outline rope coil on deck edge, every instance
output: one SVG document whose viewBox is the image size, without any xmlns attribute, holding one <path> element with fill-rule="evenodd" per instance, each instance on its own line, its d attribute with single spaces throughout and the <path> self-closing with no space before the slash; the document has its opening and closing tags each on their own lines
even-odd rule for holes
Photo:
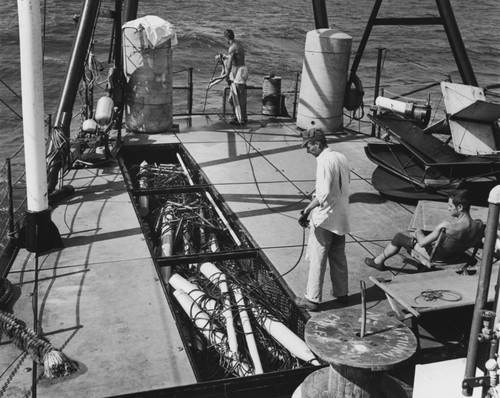
<svg viewBox="0 0 500 398">
<path fill-rule="evenodd" d="M 24 352 L 30 355 L 34 361 L 44 366 L 44 375 L 48 378 L 53 378 L 70 375 L 79 369 L 77 364 L 60 351 L 56 349 L 47 341 L 37 336 L 33 330 L 26 326 L 27 325 L 12 314 L 8 313 L 4 309 L 12 297 L 13 291 L 12 284 L 5 278 L 0 278 L 0 335 L 3 334 L 9 338 L 13 344 Z"/>
</svg>

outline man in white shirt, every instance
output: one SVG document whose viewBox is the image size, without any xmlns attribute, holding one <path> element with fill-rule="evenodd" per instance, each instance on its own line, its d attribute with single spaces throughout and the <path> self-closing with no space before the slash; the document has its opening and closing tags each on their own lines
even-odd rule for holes
<svg viewBox="0 0 500 398">
<path fill-rule="evenodd" d="M 345 235 L 350 232 L 349 215 L 349 192 L 350 174 L 348 162 L 344 155 L 329 148 L 323 130 L 314 127 L 303 134 L 304 142 L 301 147 L 307 147 L 307 152 L 313 155 L 317 160 L 316 181 L 316 194 L 313 199 L 301 213 L 299 224 L 304 227 L 310 223 L 311 227 L 309 238 L 307 256 L 310 262 L 307 286 L 304 298 L 298 296 L 295 301 L 299 307 L 312 311 L 317 311 L 318 305 L 322 300 L 322 292 L 327 259 L 330 265 L 330 276 L 332 283 L 332 294 L 341 303 L 347 303 L 348 297 L 348 269 L 345 251 Z M 308 219 L 309 213 L 311 216 L 309 223 Z"/>
</svg>

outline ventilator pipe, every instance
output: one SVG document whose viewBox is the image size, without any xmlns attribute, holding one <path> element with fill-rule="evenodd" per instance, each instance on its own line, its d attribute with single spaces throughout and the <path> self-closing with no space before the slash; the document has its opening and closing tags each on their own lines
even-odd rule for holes
<svg viewBox="0 0 500 398">
<path fill-rule="evenodd" d="M 229 291 L 225 275 L 214 265 L 211 263 L 207 262 L 200 265 L 200 270 L 213 284 L 219 288 L 224 297 L 224 306 L 223 315 L 226 320 L 227 333 L 229 346 L 232 352 L 237 353 L 238 351 L 238 346 L 231 307 L 231 303 L 229 297 Z"/>
<path fill-rule="evenodd" d="M 249 352 L 254 366 L 255 374 L 262 374 L 263 370 L 255 339 L 249 317 L 247 312 L 245 308 L 245 303 L 244 298 L 239 287 L 232 286 L 232 288 L 239 313 Z"/>
<path fill-rule="evenodd" d="M 478 285 L 471 327 L 464 379 L 472 379 L 475 375 L 477 358 L 479 345 L 478 336 L 480 332 L 482 320 L 481 314 L 486 305 L 491 276 L 494 250 L 497 234 L 498 222 L 500 211 L 500 185 L 496 185 L 490 192 L 488 200 L 489 204 L 488 218 L 486 223 L 485 238 L 483 249 L 481 264 L 479 268 Z M 472 386 L 466 385 L 463 390 L 463 395 L 468 396 L 472 396 Z M 496 292 L 494 306 L 496 314 L 496 319 L 500 319 L 498 315 L 498 292 Z M 497 286 L 499 286 L 500 281 L 497 281 Z"/>
<path fill-rule="evenodd" d="M 240 376 L 247 376 L 253 374 L 251 367 L 246 361 L 240 359 L 236 360 L 236 354 L 229 349 L 227 342 L 222 333 L 215 331 L 211 328 L 212 323 L 210 318 L 188 294 L 182 290 L 178 289 L 173 293 L 181 306 L 189 317 L 193 320 L 195 325 L 205 336 L 210 343 L 220 350 L 220 353 L 224 356 L 226 360 L 230 361 L 231 368 Z"/>
<path fill-rule="evenodd" d="M 212 197 L 209 192 L 205 191 L 204 192 L 207 198 L 228 230 L 231 235 L 237 246 L 241 246 L 241 242 L 234 231 L 229 224 L 228 220 L 227 220 L 222 212 L 217 205 Z M 177 157 L 184 172 L 188 180 L 190 185 L 195 185 L 179 153 L 176 153 Z"/>
</svg>

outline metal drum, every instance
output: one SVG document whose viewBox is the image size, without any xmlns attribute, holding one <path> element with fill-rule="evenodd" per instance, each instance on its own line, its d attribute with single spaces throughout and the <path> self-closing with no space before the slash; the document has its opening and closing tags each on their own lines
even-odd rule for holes
<svg viewBox="0 0 500 398">
<path fill-rule="evenodd" d="M 262 105 L 262 115 L 281 116 L 281 77 L 271 75 L 269 76 L 265 76 L 263 80 Z"/>
</svg>

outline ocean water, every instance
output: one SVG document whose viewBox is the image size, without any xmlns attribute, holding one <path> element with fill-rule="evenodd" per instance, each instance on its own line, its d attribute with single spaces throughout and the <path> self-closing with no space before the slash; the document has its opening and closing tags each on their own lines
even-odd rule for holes
<svg viewBox="0 0 500 398">
<path fill-rule="evenodd" d="M 259 0 L 199 0 L 195 1 L 167 0 L 142 1 L 137 16 L 158 15 L 175 26 L 179 41 L 173 55 L 174 85 L 184 85 L 187 77 L 186 69 L 193 66 L 195 91 L 194 112 L 221 110 L 221 84 L 206 94 L 205 87 L 215 72 L 214 55 L 227 48 L 222 32 L 227 28 L 234 29 L 236 36 L 245 46 L 250 74 L 249 85 L 261 86 L 263 77 L 272 73 L 283 77 L 282 91 L 290 90 L 295 74 L 301 71 L 306 33 L 314 28 L 312 1 L 296 0 L 274 2 Z M 378 47 L 388 48 L 381 85 L 394 93 L 409 92 L 413 86 L 438 81 L 450 75 L 455 82 L 461 82 L 443 27 L 439 26 L 409 27 L 385 27 L 375 26 L 358 70 L 366 92 L 366 102 L 371 104 Z M 500 3 L 496 0 L 450 0 L 480 87 L 500 83 Z M 0 159 L 4 159 L 18 149 L 22 142 L 21 99 L 17 9 L 12 0 L 0 3 L 0 114 Z M 76 27 L 73 17 L 81 12 L 83 2 L 74 0 L 41 0 L 44 36 L 44 107 L 46 115 L 55 113 Z M 351 63 L 375 1 L 369 0 L 345 1 L 326 1 L 328 18 L 331 28 L 351 35 L 353 39 Z M 380 10 L 379 17 L 438 16 L 434 0 L 385 0 Z M 102 19 L 96 29 L 94 51 L 98 59 L 106 68 L 108 53 L 108 37 L 112 27 L 110 20 Z M 102 1 L 101 11 L 113 7 L 114 1 Z M 13 167 L 22 168 L 22 160 L 16 160 Z"/>
</svg>

